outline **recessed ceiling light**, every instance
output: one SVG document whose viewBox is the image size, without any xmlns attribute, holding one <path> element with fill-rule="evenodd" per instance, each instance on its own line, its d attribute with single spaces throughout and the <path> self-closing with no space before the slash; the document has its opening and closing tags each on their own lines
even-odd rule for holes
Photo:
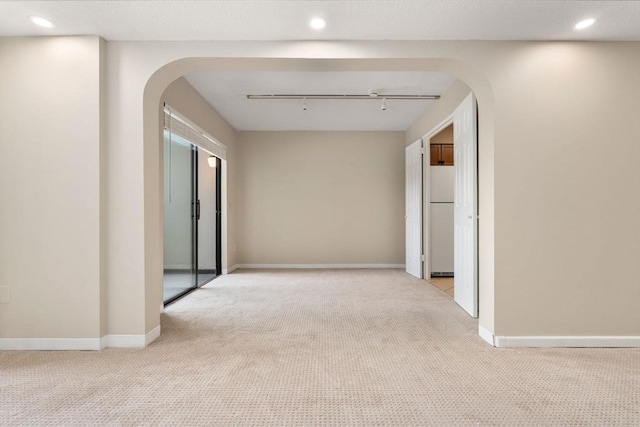
<svg viewBox="0 0 640 427">
<path fill-rule="evenodd" d="M 327 24 L 326 20 L 322 18 L 313 18 L 309 23 L 310 27 L 314 29 L 319 30 L 325 28 Z"/>
<path fill-rule="evenodd" d="M 35 25 L 46 28 L 51 28 L 54 26 L 53 23 L 44 18 L 37 16 L 32 16 L 34 15 L 28 17 Z"/>
<path fill-rule="evenodd" d="M 579 22 L 575 25 L 575 29 L 581 30 L 591 26 L 596 22 L 596 19 L 594 18 L 587 18 L 589 19 L 585 19 Z"/>
</svg>

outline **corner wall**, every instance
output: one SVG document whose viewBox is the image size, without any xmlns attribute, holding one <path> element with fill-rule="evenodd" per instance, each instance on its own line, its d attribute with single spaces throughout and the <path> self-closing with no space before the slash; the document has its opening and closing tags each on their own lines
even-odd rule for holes
<svg viewBox="0 0 640 427">
<path fill-rule="evenodd" d="M 106 319 L 100 293 L 104 291 L 104 243 L 102 239 L 101 215 L 103 210 L 100 189 L 104 182 L 102 151 L 104 131 L 100 118 L 104 111 L 101 87 L 104 66 L 102 41 L 97 37 L 0 38 L 0 178 L 0 283 L 7 302 L 0 305 L 0 348 L 55 348 L 61 339 L 66 340 L 63 346 L 70 348 L 98 348 Z"/>
</svg>

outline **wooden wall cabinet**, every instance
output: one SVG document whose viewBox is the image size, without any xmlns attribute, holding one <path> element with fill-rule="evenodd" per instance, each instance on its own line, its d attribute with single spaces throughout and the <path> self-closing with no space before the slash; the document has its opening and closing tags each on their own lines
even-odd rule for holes
<svg viewBox="0 0 640 427">
<path fill-rule="evenodd" d="M 454 166 L 454 148 L 453 144 L 431 144 L 430 147 L 430 164 L 433 166 Z"/>
</svg>

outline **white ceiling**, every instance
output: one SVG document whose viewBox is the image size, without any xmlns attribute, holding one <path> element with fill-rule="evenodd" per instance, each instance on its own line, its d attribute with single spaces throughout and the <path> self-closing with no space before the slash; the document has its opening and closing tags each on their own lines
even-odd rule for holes
<svg viewBox="0 0 640 427">
<path fill-rule="evenodd" d="M 99 35 L 108 40 L 304 40 L 312 39 L 351 40 L 640 40 L 640 1 L 458 0 L 391 0 L 273 1 L 265 0 L 219 1 L 18 1 L 1 0 L 0 5 L 0 36 L 37 35 Z M 57 26 L 50 30 L 38 29 L 27 20 L 27 15 L 39 15 L 52 21 Z M 309 29 L 307 22 L 313 16 L 323 16 L 328 22 L 327 28 L 320 32 Z M 596 25 L 582 32 L 573 30 L 573 24 L 586 17 L 598 18 Z"/>
<path fill-rule="evenodd" d="M 182 41 L 211 40 L 232 41 L 261 40 L 640 40 L 640 1 L 607 1 L 443 0 L 354 0 L 304 1 L 287 0 L 197 1 L 18 1 L 0 0 L 0 36 L 65 35 L 99 35 L 108 40 Z M 302 111 L 300 101 L 246 100 L 246 94 L 305 93 L 365 94 L 369 89 L 377 89 L 383 94 L 440 94 L 454 82 L 453 77 L 436 73 L 338 72 L 207 72 L 187 76 L 187 80 L 238 130 L 406 130 L 425 110 L 430 101 L 387 101 L 387 111 L 381 111 L 378 101 L 308 101 L 308 111 Z M 27 18 L 30 14 L 50 19 L 56 25 L 52 30 L 35 27 Z M 599 19 L 594 26 L 582 31 L 573 30 L 573 24 L 587 16 Z M 325 18 L 329 24 L 323 31 L 312 30 L 308 25 L 309 18 L 318 16 Z"/>
<path fill-rule="evenodd" d="M 407 94 L 440 95 L 456 80 L 452 75 L 435 72 L 350 72 L 228 71 L 217 71 L 192 74 L 186 77 L 187 81 L 238 130 L 391 130 L 404 131 L 416 121 L 433 101 L 416 101 L 386 100 L 386 111 L 381 110 L 382 97 L 386 94 Z M 250 100 L 245 97 L 249 94 L 367 94 L 369 90 L 377 90 L 380 94 L 377 100 L 307 100 L 308 111 L 302 111 L 303 100 Z"/>
</svg>

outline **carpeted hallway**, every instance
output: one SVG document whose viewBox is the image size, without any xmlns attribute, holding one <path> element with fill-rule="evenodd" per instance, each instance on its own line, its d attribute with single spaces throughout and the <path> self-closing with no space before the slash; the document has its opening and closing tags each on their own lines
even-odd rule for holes
<svg viewBox="0 0 640 427">
<path fill-rule="evenodd" d="M 640 349 L 494 349 L 477 337 L 477 322 L 466 315 L 444 292 L 399 270 L 246 271 L 221 277 L 170 306 L 162 317 L 162 336 L 146 349 L 109 349 L 98 352 L 0 352 L 0 425 L 125 425 L 306 426 L 551 426 L 640 426 Z"/>
</svg>

